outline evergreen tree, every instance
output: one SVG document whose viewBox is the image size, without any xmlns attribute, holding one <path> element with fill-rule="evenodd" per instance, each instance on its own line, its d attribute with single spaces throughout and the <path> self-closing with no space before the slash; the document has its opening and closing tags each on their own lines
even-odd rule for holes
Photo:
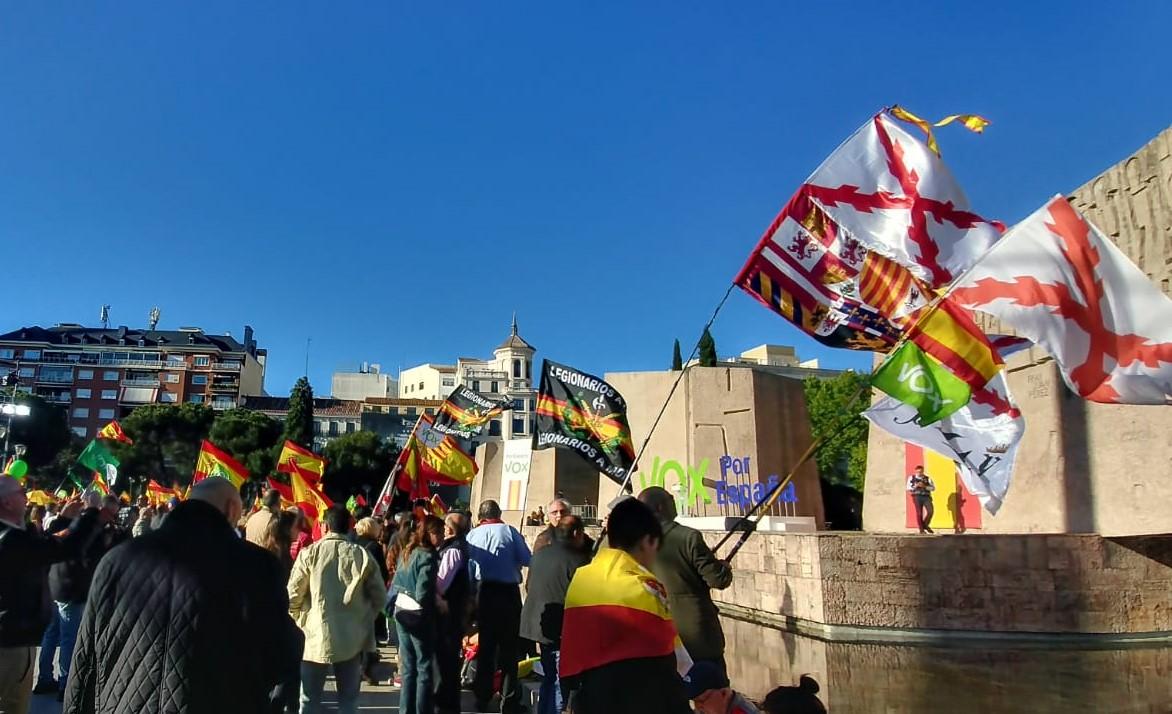
<svg viewBox="0 0 1172 714">
<path fill-rule="evenodd" d="M 715 341 L 706 327 L 703 334 L 700 339 L 698 353 L 700 366 L 709 367 L 716 366 L 718 361 Z"/>
<path fill-rule="evenodd" d="M 312 449 L 314 428 L 313 409 L 313 394 L 311 386 L 306 376 L 298 379 L 291 392 L 285 421 L 282 441 L 289 440 L 308 449 Z"/>
<path fill-rule="evenodd" d="M 681 352 L 679 340 L 675 339 L 673 347 L 673 354 L 671 368 L 672 371 L 680 371 L 683 369 Z"/>
</svg>

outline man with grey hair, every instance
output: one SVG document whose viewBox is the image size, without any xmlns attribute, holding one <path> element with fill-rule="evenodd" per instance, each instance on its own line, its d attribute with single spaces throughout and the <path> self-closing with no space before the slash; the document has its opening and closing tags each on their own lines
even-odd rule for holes
<svg viewBox="0 0 1172 714">
<path fill-rule="evenodd" d="M 728 683 L 724 654 L 725 641 L 717 610 L 711 598 L 710 589 L 724 590 L 733 583 L 732 569 L 728 563 L 717 558 L 698 531 L 676 523 L 677 512 L 675 498 L 662 487 L 648 487 L 637 497 L 654 512 L 662 526 L 663 536 L 652 570 L 667 591 L 670 609 L 681 639 L 690 656 L 697 662 L 710 661 L 719 669 L 725 687 Z"/>
<path fill-rule="evenodd" d="M 88 495 L 84 514 L 81 502 L 73 502 L 66 506 L 59 517 L 71 520 L 81 514 L 71 525 L 69 535 L 62 539 L 42 534 L 25 526 L 26 493 L 20 483 L 8 476 L 0 476 L 0 712 L 27 712 L 33 684 L 34 654 L 52 615 L 48 584 L 49 566 L 76 556 L 97 531 L 100 500 L 96 495 Z"/>
<path fill-rule="evenodd" d="M 558 497 L 548 504 L 546 513 L 547 517 L 548 527 L 539 534 L 534 541 L 533 552 L 535 553 L 554 542 L 554 536 L 555 530 L 563 518 L 567 517 L 572 515 L 572 505 L 566 498 Z M 585 552 L 592 552 L 594 544 L 593 540 L 583 532 L 583 539 L 580 548 Z"/>
<path fill-rule="evenodd" d="M 460 674 L 462 659 L 461 647 L 469 612 L 470 583 L 468 576 L 468 548 L 465 537 L 469 529 L 469 520 L 463 513 L 452 512 L 445 517 L 444 540 L 439 550 L 439 563 L 437 577 L 437 593 L 439 597 L 439 610 L 436 646 L 436 661 L 439 675 L 436 683 L 435 706 L 439 714 L 460 711 Z"/>
<path fill-rule="evenodd" d="M 281 566 L 272 554 L 240 538 L 234 527 L 243 509 L 238 489 L 224 478 L 206 478 L 192 487 L 188 500 L 177 505 L 158 529 L 114 549 L 102 559 L 93 577 L 65 695 L 64 713 L 73 714 L 114 711 L 193 711 L 254 712 L 272 709 L 270 694 L 298 665 L 304 641 L 290 617 Z"/>
</svg>

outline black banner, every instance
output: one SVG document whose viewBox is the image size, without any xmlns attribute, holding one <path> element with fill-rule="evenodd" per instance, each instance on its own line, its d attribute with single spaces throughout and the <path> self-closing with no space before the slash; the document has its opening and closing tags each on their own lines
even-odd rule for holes
<svg viewBox="0 0 1172 714">
<path fill-rule="evenodd" d="M 624 398 L 610 385 L 597 377 L 545 359 L 542 368 L 539 394 L 536 409 L 536 424 L 533 449 L 560 447 L 574 451 L 615 482 L 622 483 L 633 465 L 635 456 Z"/>
<path fill-rule="evenodd" d="M 481 434 L 488 423 L 506 409 L 507 405 L 490 399 L 462 385 L 451 394 L 438 410 L 433 427 L 437 431 L 462 439 L 470 439 Z"/>
</svg>

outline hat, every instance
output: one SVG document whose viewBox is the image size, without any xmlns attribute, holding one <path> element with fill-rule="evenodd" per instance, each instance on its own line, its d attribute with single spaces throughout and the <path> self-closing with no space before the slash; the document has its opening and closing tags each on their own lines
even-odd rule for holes
<svg viewBox="0 0 1172 714">
<path fill-rule="evenodd" d="M 729 683 L 727 678 L 718 666 L 711 662 L 699 661 L 694 663 L 692 667 L 683 678 L 688 698 L 693 700 L 710 690 L 725 688 Z"/>
</svg>

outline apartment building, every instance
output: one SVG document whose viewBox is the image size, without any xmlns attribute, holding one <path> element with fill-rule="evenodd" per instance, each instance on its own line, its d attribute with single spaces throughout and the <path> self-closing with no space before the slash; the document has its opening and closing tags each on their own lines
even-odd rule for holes
<svg viewBox="0 0 1172 714">
<path fill-rule="evenodd" d="M 122 418 L 141 404 L 205 403 L 218 410 L 237 407 L 245 396 L 263 394 L 266 351 L 257 347 L 251 326 L 245 326 L 241 341 L 228 334 L 214 336 L 197 327 L 184 327 L 177 330 L 138 330 L 123 326 L 115 328 L 92 328 L 74 324 L 61 324 L 48 328 L 31 325 L 0 335 L 0 363 L 11 364 L 18 371 L 19 389 L 67 409 L 71 430 L 86 439 L 111 420 Z"/>
<path fill-rule="evenodd" d="M 489 359 L 465 357 L 458 358 L 455 365 L 425 364 L 400 372 L 399 397 L 405 399 L 444 399 L 460 384 L 491 398 L 509 401 L 513 409 L 489 424 L 488 435 L 494 438 L 518 438 L 532 435 L 536 402 L 536 391 L 533 385 L 533 359 L 535 348 L 519 336 L 516 318 L 514 314 L 509 335 L 493 352 L 493 357 Z"/>
</svg>

